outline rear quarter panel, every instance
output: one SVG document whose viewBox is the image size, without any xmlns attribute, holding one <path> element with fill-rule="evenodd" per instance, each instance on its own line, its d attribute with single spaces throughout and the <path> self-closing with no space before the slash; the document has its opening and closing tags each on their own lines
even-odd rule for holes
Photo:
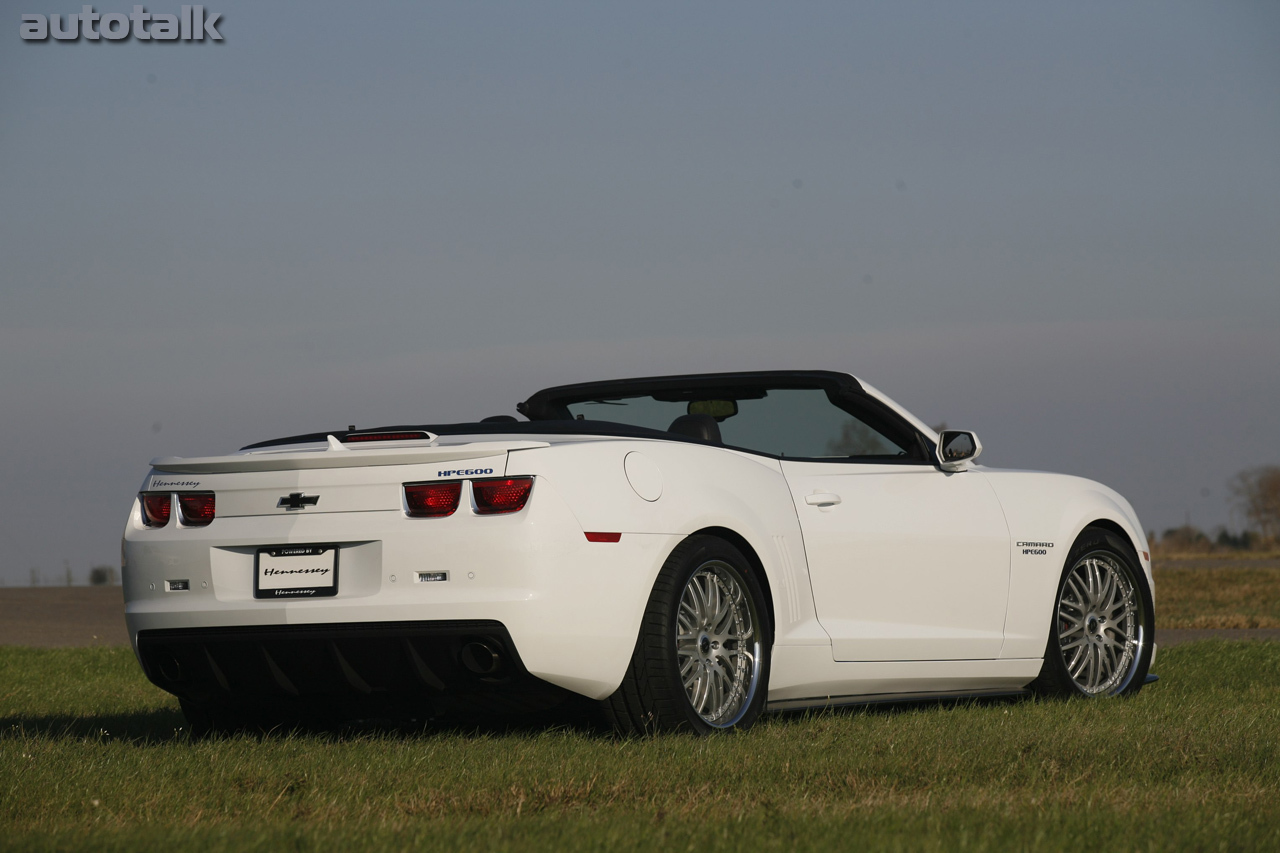
<svg viewBox="0 0 1280 853">
<path fill-rule="evenodd" d="M 676 442 L 636 441 L 570 443 L 510 453 L 507 476 L 534 474 L 556 489 L 585 531 L 618 532 L 624 535 L 655 534 L 684 537 L 708 528 L 723 528 L 735 532 L 748 544 L 765 572 L 765 583 L 770 595 L 776 644 L 829 645 L 829 638 L 817 623 L 798 520 L 780 465 L 774 459 L 708 446 Z M 624 466 L 627 456 L 641 456 L 661 473 L 661 495 L 648 501 L 631 487 Z M 637 633 L 646 600 L 636 600 L 633 623 Z M 661 568 L 660 564 L 643 583 L 650 590 Z"/>
</svg>

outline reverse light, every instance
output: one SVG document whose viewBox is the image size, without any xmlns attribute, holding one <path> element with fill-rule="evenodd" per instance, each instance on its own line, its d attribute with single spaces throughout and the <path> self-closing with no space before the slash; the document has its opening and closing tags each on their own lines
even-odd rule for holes
<svg viewBox="0 0 1280 853">
<path fill-rule="evenodd" d="M 196 527 L 209 525 L 215 516 L 215 494 L 211 492 L 192 492 L 178 494 L 181 523 L 186 526 Z"/>
<path fill-rule="evenodd" d="M 472 490 L 477 514 L 501 514 L 517 512 L 524 507 L 529 497 L 533 483 L 533 478 L 529 477 L 472 481 Z"/>
<path fill-rule="evenodd" d="M 409 517 L 445 517 L 453 514 L 458 507 L 461 493 L 462 481 L 447 481 L 430 483 L 404 484 L 404 490 Z"/>
<path fill-rule="evenodd" d="M 142 506 L 144 524 L 149 527 L 164 527 L 168 523 L 171 512 L 171 493 L 140 493 L 140 498 Z"/>
</svg>

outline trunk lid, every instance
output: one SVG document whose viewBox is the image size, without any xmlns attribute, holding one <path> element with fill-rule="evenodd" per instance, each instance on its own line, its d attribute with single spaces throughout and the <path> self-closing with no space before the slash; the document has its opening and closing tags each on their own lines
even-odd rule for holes
<svg viewBox="0 0 1280 853">
<path fill-rule="evenodd" d="M 249 451 L 215 457 L 159 457 L 151 461 L 151 467 L 157 471 L 178 474 L 206 474 L 269 471 L 289 471 L 438 463 L 459 460 L 504 456 L 510 450 L 544 447 L 550 443 L 543 441 L 515 440 L 449 443 L 421 442 L 391 442 L 374 446 L 365 445 L 345 446 L 331 437 L 328 445 L 310 445 Z"/>
<path fill-rule="evenodd" d="M 167 457 L 154 459 L 143 491 L 213 491 L 216 495 L 216 514 L 218 518 L 372 511 L 401 511 L 403 482 L 496 477 L 505 475 L 507 451 L 547 446 L 548 442 L 521 440 L 441 443 L 395 442 L 397 446 L 356 446 L 312 445 L 243 452 L 215 457 Z"/>
</svg>

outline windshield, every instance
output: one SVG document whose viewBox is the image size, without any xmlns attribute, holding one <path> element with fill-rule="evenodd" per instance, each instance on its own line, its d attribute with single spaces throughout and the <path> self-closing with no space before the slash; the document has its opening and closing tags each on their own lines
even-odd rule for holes
<svg viewBox="0 0 1280 853">
<path fill-rule="evenodd" d="M 604 421 L 666 431 L 678 426 L 677 420 L 690 415 L 699 420 L 713 419 L 722 444 L 788 457 L 813 458 L 900 458 L 915 455 L 914 434 L 886 434 L 900 430 L 879 430 L 832 401 L 825 390 L 817 388 L 784 388 L 780 389 L 754 389 L 746 396 L 734 396 L 721 389 L 702 395 L 685 392 L 678 401 L 646 395 L 605 398 L 569 403 L 566 407 L 575 419 Z"/>
</svg>

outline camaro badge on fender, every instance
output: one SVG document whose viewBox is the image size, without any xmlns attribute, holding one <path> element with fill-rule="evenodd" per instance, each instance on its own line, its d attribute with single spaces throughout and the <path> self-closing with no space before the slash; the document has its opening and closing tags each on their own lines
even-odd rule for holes
<svg viewBox="0 0 1280 853">
<path fill-rule="evenodd" d="M 1022 550 L 1022 554 L 1027 555 L 1047 555 L 1049 549 L 1054 548 L 1054 543 L 1048 542 L 1018 541 L 1016 546 Z"/>
<path fill-rule="evenodd" d="M 286 508 L 290 510 L 299 510 L 309 506 L 314 506 L 318 504 L 319 496 L 307 496 L 300 492 L 296 492 L 282 497 L 278 500 L 277 508 Z"/>
</svg>

